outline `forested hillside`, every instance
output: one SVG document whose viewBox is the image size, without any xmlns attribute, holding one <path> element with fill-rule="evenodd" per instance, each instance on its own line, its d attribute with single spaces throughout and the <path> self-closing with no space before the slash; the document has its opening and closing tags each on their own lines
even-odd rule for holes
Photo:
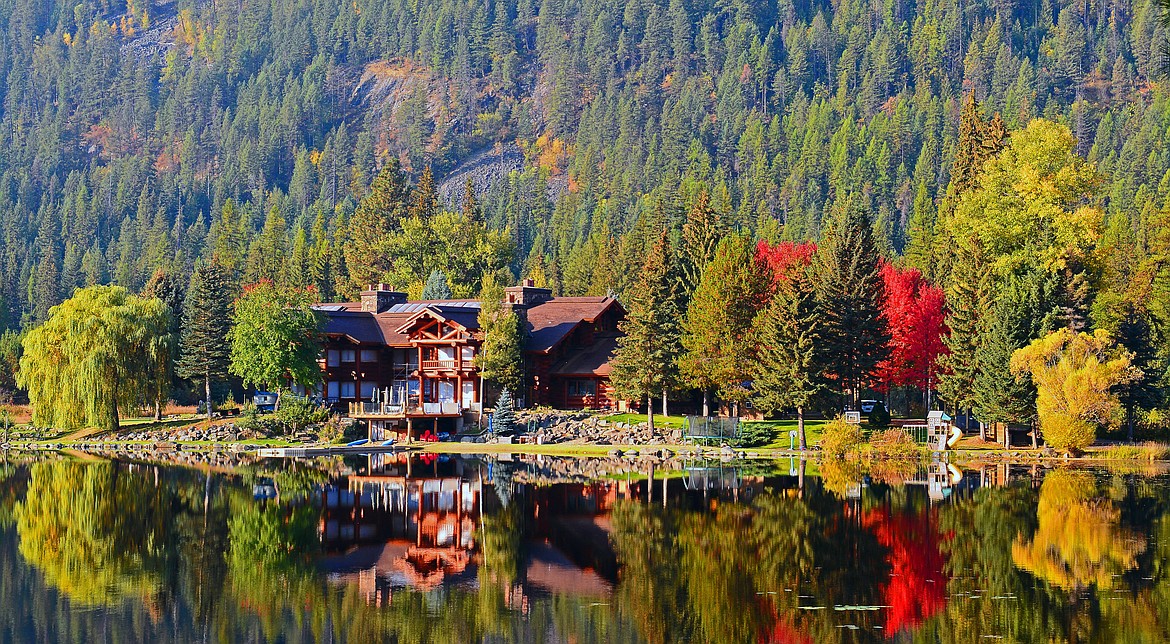
<svg viewBox="0 0 1170 644">
<path fill-rule="evenodd" d="M 889 256 L 930 246 L 934 221 L 951 177 L 964 98 L 972 92 L 987 118 L 998 112 L 1009 131 L 1042 117 L 1065 124 L 1076 138 L 1076 151 L 1096 165 L 1105 181 L 1094 193 L 1107 218 L 1123 218 L 1142 236 L 1170 190 L 1170 102 L 1153 79 L 1163 35 L 1149 0 L 718 1 L 704 0 L 351 0 L 0 0 L 0 329 L 35 323 L 77 286 L 113 282 L 139 291 L 160 267 L 185 283 L 198 259 L 214 253 L 240 284 L 267 278 L 319 288 L 325 298 L 348 296 L 367 278 L 384 277 L 417 291 L 435 267 L 447 273 L 457 294 L 477 292 L 480 276 L 502 265 L 566 294 L 624 292 L 665 220 L 679 233 L 689 216 L 715 217 L 727 225 L 770 240 L 818 238 L 823 214 L 859 195 L 879 227 L 879 245 Z M 393 192 L 422 225 L 357 229 L 361 199 L 392 159 L 420 189 L 411 194 L 396 172 L 386 171 L 380 199 Z M 350 270 L 362 252 L 393 256 Z M 475 204 L 463 196 L 469 178 Z"/>
</svg>

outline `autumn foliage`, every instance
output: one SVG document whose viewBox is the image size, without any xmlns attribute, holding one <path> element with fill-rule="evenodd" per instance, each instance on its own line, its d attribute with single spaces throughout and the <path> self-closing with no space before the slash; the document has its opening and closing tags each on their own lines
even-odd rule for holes
<svg viewBox="0 0 1170 644">
<path fill-rule="evenodd" d="M 943 538 L 939 532 L 936 518 L 932 512 L 893 512 L 887 508 L 869 510 L 863 517 L 862 524 L 873 533 L 881 545 L 887 548 L 886 560 L 892 570 L 889 579 L 881 588 L 882 596 L 887 606 L 885 632 L 891 637 L 905 629 L 911 629 L 938 613 L 946 606 L 947 577 L 944 572 L 945 558 L 938 547 Z"/>
<path fill-rule="evenodd" d="M 877 365 L 876 378 L 885 387 L 911 385 L 925 391 L 935 386 L 939 357 L 947 352 L 944 340 L 947 330 L 945 318 L 945 297 L 942 289 L 926 281 L 916 268 L 900 269 L 892 264 L 882 263 L 881 274 L 886 290 L 886 297 L 882 314 L 891 335 L 888 357 Z"/>
<path fill-rule="evenodd" d="M 787 280 L 793 269 L 806 267 L 811 263 L 813 256 L 817 250 L 816 242 L 809 242 L 795 243 L 788 240 L 771 246 L 766 240 L 762 240 L 757 243 L 756 259 L 770 267 L 773 285 Z"/>
</svg>

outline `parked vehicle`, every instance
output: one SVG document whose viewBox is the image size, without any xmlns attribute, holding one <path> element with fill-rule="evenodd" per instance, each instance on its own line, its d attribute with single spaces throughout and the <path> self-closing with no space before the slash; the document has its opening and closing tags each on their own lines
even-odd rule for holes
<svg viewBox="0 0 1170 644">
<path fill-rule="evenodd" d="M 257 391 L 253 397 L 253 403 L 258 411 L 263 412 L 275 412 L 278 397 L 278 393 Z"/>
<path fill-rule="evenodd" d="M 860 403 L 860 409 L 863 414 L 871 414 L 877 404 L 881 404 L 884 409 L 888 412 L 888 408 L 884 401 L 870 400 L 862 400 Z"/>
</svg>

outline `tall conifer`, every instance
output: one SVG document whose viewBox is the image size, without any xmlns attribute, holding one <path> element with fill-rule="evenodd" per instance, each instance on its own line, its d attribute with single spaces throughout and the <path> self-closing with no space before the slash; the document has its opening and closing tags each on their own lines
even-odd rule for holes
<svg viewBox="0 0 1170 644">
<path fill-rule="evenodd" d="M 184 302 L 182 331 L 177 372 L 180 377 L 192 380 L 203 379 L 207 416 L 209 423 L 212 415 L 211 384 L 213 379 L 226 377 L 230 360 L 230 347 L 228 341 L 232 315 L 232 296 L 226 272 L 215 262 L 199 264 L 196 268 Z"/>
<path fill-rule="evenodd" d="M 768 413 L 794 407 L 797 412 L 799 443 L 801 449 L 807 448 L 803 413 L 814 397 L 823 387 L 823 349 L 821 335 L 821 316 L 816 300 L 816 291 L 806 266 L 792 268 L 786 279 L 778 280 L 777 289 L 769 306 L 758 315 L 753 326 L 759 335 L 759 346 L 755 355 L 752 384 L 756 397 L 753 404 Z"/>
<path fill-rule="evenodd" d="M 818 248 L 813 264 L 818 303 L 822 312 L 822 334 L 828 367 L 841 393 L 850 392 L 855 406 L 859 399 L 860 391 L 876 366 L 885 356 L 889 333 L 881 314 L 885 296 L 879 268 L 879 256 L 870 222 L 865 211 L 858 204 L 852 204 L 833 217 Z"/>
<path fill-rule="evenodd" d="M 628 299 L 628 316 L 619 326 L 624 334 L 612 362 L 612 380 L 620 395 L 628 397 L 645 397 L 647 404 L 647 419 L 650 432 L 654 430 L 653 401 L 655 392 L 665 392 L 672 384 L 674 367 L 680 351 L 679 312 L 677 298 L 677 283 L 671 267 L 672 254 L 668 233 L 664 227 L 657 242 L 652 246 Z"/>
</svg>

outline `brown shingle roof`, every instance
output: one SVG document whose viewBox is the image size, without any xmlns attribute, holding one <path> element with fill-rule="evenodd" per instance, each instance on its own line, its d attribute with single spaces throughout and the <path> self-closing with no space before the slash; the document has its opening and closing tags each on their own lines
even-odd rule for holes
<svg viewBox="0 0 1170 644">
<path fill-rule="evenodd" d="M 425 310 L 433 311 L 445 319 L 453 321 L 471 330 L 478 330 L 478 308 L 469 305 L 474 301 L 465 300 L 455 301 L 411 302 L 394 307 L 390 311 L 378 314 L 360 311 L 360 303 L 339 303 L 315 305 L 326 317 L 324 333 L 328 335 L 344 335 L 361 344 L 385 344 L 389 346 L 409 346 L 409 337 L 403 330 L 406 324 Z M 612 306 L 618 306 L 615 299 L 607 297 L 558 297 L 527 310 L 528 328 L 527 352 L 548 353 L 582 322 L 592 323 Z"/>
<path fill-rule="evenodd" d="M 529 337 L 526 349 L 531 352 L 546 353 L 555 347 L 581 322 L 593 322 L 609 308 L 617 304 L 615 299 L 607 297 L 559 297 L 533 307 L 527 311 Z"/>
<path fill-rule="evenodd" d="M 568 357 L 554 366 L 551 371 L 552 375 L 569 376 L 609 376 L 612 370 L 610 363 L 616 349 L 618 334 L 609 334 L 602 336 L 598 336 L 593 344 L 575 351 Z"/>
<path fill-rule="evenodd" d="M 360 344 L 381 344 L 403 346 L 409 345 L 409 339 L 406 335 L 397 333 L 396 329 L 409 318 L 410 314 L 386 314 L 376 315 L 366 312 L 344 310 L 346 311 L 326 311 L 326 324 L 323 331 L 326 335 L 345 335 Z"/>
</svg>

